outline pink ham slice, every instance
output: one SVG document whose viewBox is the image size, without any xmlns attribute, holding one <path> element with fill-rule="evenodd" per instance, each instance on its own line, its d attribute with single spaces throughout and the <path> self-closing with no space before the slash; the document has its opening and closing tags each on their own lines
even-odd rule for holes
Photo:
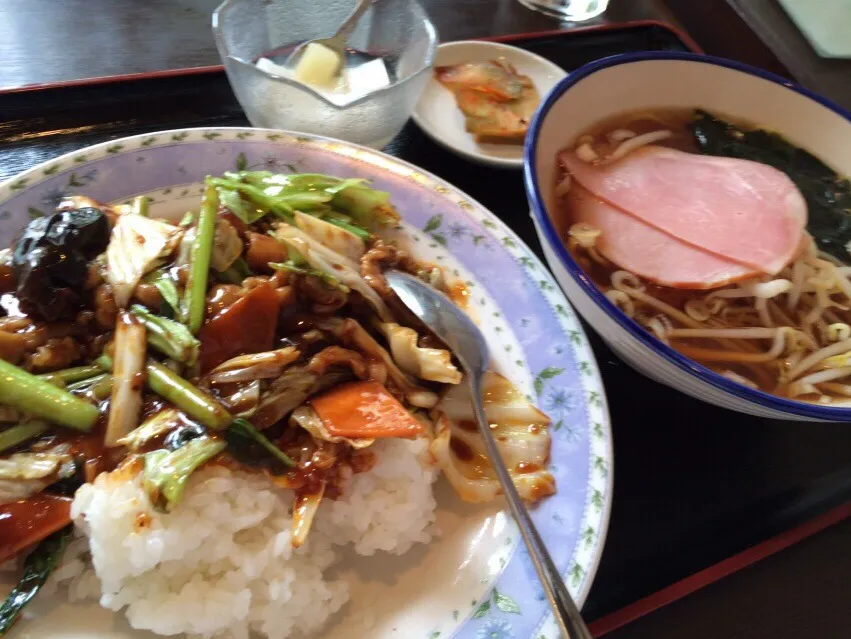
<svg viewBox="0 0 851 639">
<path fill-rule="evenodd" d="M 564 151 L 559 159 L 576 181 L 598 197 L 650 225 L 691 245 L 766 273 L 774 274 L 781 270 L 796 253 L 807 218 L 806 203 L 793 182 L 783 172 L 763 164 L 745 160 L 704 156 L 656 146 L 646 146 L 611 164 L 596 166 L 578 159 L 573 151 Z"/>
<path fill-rule="evenodd" d="M 572 213 L 574 222 L 584 222 L 602 231 L 596 247 L 602 254 L 620 267 L 657 284 L 684 289 L 706 289 L 715 288 L 757 275 L 759 271 L 691 246 L 625 213 L 594 196 L 582 187 L 574 183 L 567 196 L 568 204 Z"/>
</svg>

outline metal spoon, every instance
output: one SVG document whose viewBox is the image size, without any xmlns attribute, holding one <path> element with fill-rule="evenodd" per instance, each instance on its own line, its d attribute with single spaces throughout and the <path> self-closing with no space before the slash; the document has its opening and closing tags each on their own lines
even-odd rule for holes
<svg viewBox="0 0 851 639">
<path fill-rule="evenodd" d="M 346 41 L 356 26 L 358 21 L 361 17 L 371 5 L 374 0 L 359 0 L 357 5 L 351 13 L 332 36 L 327 38 L 308 41 L 300 45 L 289 55 L 285 64 L 289 68 L 296 68 L 299 59 L 307 45 L 314 43 L 322 45 L 335 51 L 341 61 L 345 61 L 346 57 Z"/>
<path fill-rule="evenodd" d="M 491 432 L 482 404 L 482 378 L 489 365 L 489 351 L 483 336 L 471 319 L 447 297 L 413 276 L 396 271 L 390 271 L 385 274 L 388 283 L 403 303 L 453 351 L 465 372 L 465 377 L 469 385 L 479 429 L 512 514 L 518 525 L 561 632 L 567 639 L 593 639 L 556 568 L 514 485 Z"/>
</svg>

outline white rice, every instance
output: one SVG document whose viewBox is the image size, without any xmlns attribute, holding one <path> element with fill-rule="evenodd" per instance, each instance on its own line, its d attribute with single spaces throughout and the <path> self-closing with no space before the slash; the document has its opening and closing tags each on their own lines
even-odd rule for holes
<svg viewBox="0 0 851 639">
<path fill-rule="evenodd" d="M 78 491 L 71 511 L 81 537 L 73 542 L 52 581 L 67 583 L 71 601 L 98 597 L 102 606 L 125 613 L 132 627 L 165 635 L 186 634 L 202 637 L 245 639 L 252 633 L 274 639 L 316 632 L 349 598 L 346 581 L 326 578 L 323 573 L 338 559 L 334 546 L 352 543 L 357 554 L 371 555 L 380 550 L 398 555 L 431 538 L 436 506 L 431 489 L 437 472 L 429 466 L 426 441 L 389 440 L 376 444 L 377 464 L 371 471 L 354 476 L 340 500 L 323 502 L 305 546 L 295 551 L 290 545 L 292 493 L 275 487 L 263 476 L 212 466 L 193 474 L 180 507 L 168 515 L 154 511 L 135 478 L 120 474 L 101 476 Z M 87 568 L 88 551 L 94 571 Z"/>
</svg>

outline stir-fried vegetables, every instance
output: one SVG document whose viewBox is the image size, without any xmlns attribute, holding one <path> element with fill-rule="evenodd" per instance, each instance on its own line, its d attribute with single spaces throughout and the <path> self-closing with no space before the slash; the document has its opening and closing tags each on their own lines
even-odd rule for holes
<svg viewBox="0 0 851 639">
<path fill-rule="evenodd" d="M 0 403 L 12 406 L 24 412 L 44 418 L 58 424 L 79 430 L 88 431 L 93 427 L 100 414 L 97 407 L 52 384 L 48 381 L 33 375 L 3 360 L 0 360 Z"/>
<path fill-rule="evenodd" d="M 0 432 L 0 452 L 7 450 L 38 436 L 50 429 L 50 423 L 39 420 L 32 420 L 27 422 L 12 426 Z"/>
<path fill-rule="evenodd" d="M 208 371 L 236 355 L 261 352 L 271 350 L 277 321 L 279 302 L 273 288 L 268 285 L 260 285 L 246 292 L 239 300 L 210 319 L 204 326 L 200 335 L 201 344 L 200 365 L 202 371 Z"/>
<path fill-rule="evenodd" d="M 365 472 L 377 461 L 379 438 L 433 438 L 432 452 L 463 499 L 483 500 L 499 491 L 475 432 L 468 432 L 465 390 L 459 385 L 462 377 L 447 350 L 433 347 L 401 308 L 383 275 L 388 268 L 401 269 L 442 287 L 446 285 L 441 267 L 420 264 L 380 233 L 400 220 L 386 193 L 372 189 L 365 180 L 313 174 L 278 175 L 261 171 L 241 171 L 207 179 L 200 208 L 187 213 L 179 226 L 151 218 L 148 199 L 141 197 L 126 205 L 107 207 L 80 197 L 63 204 L 60 216 L 29 226 L 25 241 L 14 247 L 20 265 L 11 278 L 41 263 L 29 252 L 43 249 L 45 229 L 67 227 L 89 238 L 77 247 L 72 282 L 62 282 L 52 261 L 49 286 L 39 286 L 35 271 L 27 275 L 25 317 L 11 316 L 1 324 L 0 396 L 0 542 L 4 521 L 28 521 L 21 510 L 35 504 L 43 515 L 5 551 L 11 556 L 69 524 L 68 495 L 101 472 L 112 472 L 117 482 L 136 474 L 153 507 L 168 513 L 178 507 L 192 473 L 210 463 L 256 471 L 294 495 L 292 545 L 303 545 L 322 501 L 344 493 L 353 474 Z M 550 446 L 545 417 L 516 393 L 503 389 L 502 399 L 488 408 L 524 497 L 535 500 L 554 488 L 545 467 Z M 423 409 L 434 409 L 436 437 Z M 35 590 L 31 588 L 16 596 L 25 603 Z M 47 298 L 55 293 L 63 297 L 58 305 Z M 64 426 L 81 432 L 56 434 Z"/>
<path fill-rule="evenodd" d="M 73 476 L 76 469 L 68 444 L 60 444 L 48 450 L 39 452 L 20 452 L 4 458 L 0 458 L 0 504 L 7 504 L 36 495 L 54 483 Z"/>
<path fill-rule="evenodd" d="M 483 383 L 483 399 L 486 415 L 504 461 L 521 496 L 527 501 L 535 502 L 555 492 L 555 481 L 548 469 L 551 440 L 548 430 L 549 419 L 527 401 L 523 395 L 510 381 L 498 374 L 488 372 Z M 432 454 L 457 493 L 466 501 L 477 503 L 490 500 L 502 491 L 489 460 L 473 414 L 468 387 L 463 384 L 451 387 L 435 410 L 436 435 L 430 447 Z"/>
<path fill-rule="evenodd" d="M 349 344 L 373 358 L 383 363 L 390 381 L 403 393 L 407 401 L 413 406 L 421 408 L 432 408 L 438 403 L 438 396 L 434 393 L 415 384 L 398 367 L 388 352 L 354 319 L 341 320 L 336 318 L 330 318 L 320 323 L 320 327 L 333 333 L 345 344 Z"/>
<path fill-rule="evenodd" d="M 66 384 L 68 384 L 89 379 L 102 373 L 103 371 L 99 366 L 93 364 L 91 365 L 81 366 L 65 369 L 51 373 L 42 374 L 37 377 L 51 381 L 60 380 Z"/>
<path fill-rule="evenodd" d="M 139 215 L 120 215 L 115 223 L 106 253 L 107 265 L 105 275 L 112 288 L 112 293 L 119 308 L 123 308 L 127 306 L 137 285 L 146 273 L 154 269 L 175 247 L 180 238 L 181 232 L 179 228 L 160 220 L 156 220 Z"/>
<path fill-rule="evenodd" d="M 0 636 L 4 635 L 12 626 L 23 608 L 29 603 L 42 587 L 50 574 L 57 566 L 72 535 L 72 527 L 66 525 L 63 529 L 54 533 L 42 541 L 30 554 L 24 563 L 24 572 L 22 577 L 15 588 L 9 595 L 0 609 Z"/>
<path fill-rule="evenodd" d="M 293 519 L 292 546 L 297 549 L 304 544 L 326 489 L 326 482 L 322 481 L 320 485 L 319 492 L 297 495 L 293 509 Z"/>
<path fill-rule="evenodd" d="M 353 261 L 357 261 L 366 252 L 366 248 L 363 237 L 351 230 L 357 228 L 350 225 L 343 226 L 339 220 L 335 223 L 296 211 L 293 216 L 296 227 L 323 245 Z"/>
<path fill-rule="evenodd" d="M 232 422 L 233 418 L 228 412 L 215 398 L 196 387 L 163 365 L 152 359 L 148 359 L 145 370 L 146 374 L 146 384 L 154 393 L 167 400 L 182 410 L 188 415 L 208 427 L 215 430 L 221 430 L 225 428 Z M 112 360 L 107 356 L 102 356 L 98 361 L 107 369 L 112 369 Z"/>
<path fill-rule="evenodd" d="M 290 417 L 290 423 L 298 426 L 309 432 L 314 439 L 334 443 L 338 443 L 342 442 L 349 445 L 354 449 L 366 448 L 372 445 L 376 441 L 372 436 L 351 438 L 341 436 L 332 434 L 325 423 L 311 406 L 305 405 L 294 410 Z"/>
<path fill-rule="evenodd" d="M 141 449 L 152 440 L 165 434 L 183 425 L 185 420 L 180 411 L 174 408 L 165 408 L 145 420 L 142 424 L 120 439 L 117 443 L 134 451 Z"/>
<path fill-rule="evenodd" d="M 388 193 L 371 189 L 360 179 L 342 179 L 320 174 L 304 174 L 282 175 L 259 171 L 243 171 L 227 174 L 222 178 L 208 178 L 207 183 L 217 188 L 223 201 L 240 220 L 247 224 L 253 223 L 268 213 L 291 222 L 295 211 L 327 211 L 329 207 L 334 207 L 350 215 L 361 227 L 394 225 L 399 221 L 399 215 L 390 202 Z"/>
<path fill-rule="evenodd" d="M 359 265 L 355 262 L 325 246 L 300 229 L 289 225 L 278 224 L 273 233 L 274 237 L 287 245 L 288 249 L 293 249 L 313 268 L 335 279 L 349 288 L 361 294 L 373 307 L 380 318 L 385 321 L 390 321 L 391 315 L 383 300 L 361 275 Z"/>
<path fill-rule="evenodd" d="M 359 438 L 414 437 L 423 433 L 423 426 L 380 384 L 373 381 L 360 381 L 341 385 L 311 399 L 310 403 L 329 434 L 336 437 Z"/>
<path fill-rule="evenodd" d="M 166 269 L 158 269 L 149 273 L 143 278 L 144 282 L 152 284 L 156 287 L 165 302 L 168 306 L 170 314 L 175 317 L 179 312 L 180 306 L 179 293 L 175 282 Z"/>
<path fill-rule="evenodd" d="M 261 379 L 278 378 L 287 366 L 298 359 L 301 352 L 294 347 L 289 346 L 278 350 L 238 356 L 219 365 L 209 373 L 207 377 L 210 382 L 218 384 L 249 381 Z"/>
<path fill-rule="evenodd" d="M 419 335 L 411 328 L 394 323 L 385 323 L 380 325 L 380 329 L 388 341 L 393 358 L 404 372 L 425 380 L 449 384 L 460 384 L 462 377 L 460 371 L 452 364 L 450 352 L 444 349 L 428 348 L 418 346 Z"/>
<path fill-rule="evenodd" d="M 113 387 L 111 395 L 111 403 L 104 444 L 109 447 L 115 447 L 118 441 L 134 429 L 138 423 L 142 402 L 142 393 L 144 376 L 143 372 L 146 364 L 146 328 L 138 319 L 129 313 L 123 311 L 117 319 L 114 338 L 115 352 L 113 371 Z"/>
<path fill-rule="evenodd" d="M 189 478 L 196 469 L 223 451 L 227 445 L 220 439 L 208 437 L 199 437 L 172 451 L 158 450 L 145 454 L 143 485 L 153 505 L 159 510 L 170 512 L 180 501 Z"/>
<path fill-rule="evenodd" d="M 141 323 L 147 330 L 146 334 L 148 345 L 173 360 L 190 365 L 194 364 L 198 357 L 200 343 L 183 324 L 151 313 L 146 307 L 137 304 L 130 307 L 130 311 Z"/>
<path fill-rule="evenodd" d="M 217 219 L 218 197 L 215 189 L 209 186 L 205 191 L 200 213 L 190 253 L 191 259 L 189 277 L 181 307 L 181 317 L 193 334 L 197 334 L 201 329 L 204 319 L 205 299 Z"/>
<path fill-rule="evenodd" d="M 252 425 L 249 421 L 240 418 L 235 420 L 228 430 L 227 437 L 231 442 L 236 438 L 250 439 L 257 443 L 277 460 L 284 465 L 290 467 L 296 466 L 294 461 Z"/>
</svg>

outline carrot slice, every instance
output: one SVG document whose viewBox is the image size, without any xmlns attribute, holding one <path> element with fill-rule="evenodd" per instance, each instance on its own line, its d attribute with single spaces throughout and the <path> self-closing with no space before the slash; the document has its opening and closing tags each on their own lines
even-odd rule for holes
<svg viewBox="0 0 851 639">
<path fill-rule="evenodd" d="M 71 523 L 70 515 L 72 498 L 43 494 L 27 499 L 0 505 L 0 562 L 8 560 L 21 551 Z"/>
<path fill-rule="evenodd" d="M 423 433 L 423 426 L 379 383 L 372 381 L 360 381 L 340 385 L 310 400 L 311 405 L 331 435 L 348 438 L 381 438 L 396 437 L 411 438 Z"/>
<path fill-rule="evenodd" d="M 262 284 L 250 290 L 234 303 L 211 318 L 203 327 L 200 334 L 201 347 L 199 360 L 202 373 L 206 372 L 225 361 L 238 355 L 268 351 L 272 349 L 279 308 L 278 298 L 273 287 L 268 284 Z"/>
</svg>

